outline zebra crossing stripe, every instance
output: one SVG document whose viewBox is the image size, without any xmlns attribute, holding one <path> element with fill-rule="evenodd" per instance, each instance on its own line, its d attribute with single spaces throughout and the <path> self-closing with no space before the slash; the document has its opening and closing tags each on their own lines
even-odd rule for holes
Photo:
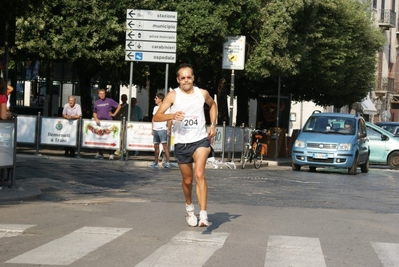
<svg viewBox="0 0 399 267">
<path fill-rule="evenodd" d="M 17 236 L 23 233 L 26 229 L 36 226 L 37 225 L 18 224 L 0 224 L 0 238 L 5 237 Z"/>
<path fill-rule="evenodd" d="M 308 267 L 326 267 L 326 264 L 323 255 L 320 243 L 318 238 L 299 237 L 291 236 L 285 236 L 271 235 L 268 241 L 265 262 L 264 266 L 271 267 L 285 266 Z"/>
<path fill-rule="evenodd" d="M 375 242 L 371 243 L 381 262 L 384 267 L 399 266 L 399 244 L 397 243 L 388 243 Z"/>
<path fill-rule="evenodd" d="M 154 266 L 174 267 L 177 266 L 181 267 L 188 266 L 203 266 L 209 258 L 213 255 L 215 251 L 221 248 L 229 235 L 229 233 L 220 233 L 202 234 L 201 232 L 187 231 L 183 231 L 173 237 L 169 243 L 161 247 L 137 265 L 135 267 Z"/>
<path fill-rule="evenodd" d="M 63 237 L 50 242 L 25 253 L 18 256 L 6 262 L 7 263 L 30 264 L 57 265 L 68 265 L 81 258 L 91 252 L 131 230 L 131 228 L 94 227 L 83 227 Z"/>
</svg>

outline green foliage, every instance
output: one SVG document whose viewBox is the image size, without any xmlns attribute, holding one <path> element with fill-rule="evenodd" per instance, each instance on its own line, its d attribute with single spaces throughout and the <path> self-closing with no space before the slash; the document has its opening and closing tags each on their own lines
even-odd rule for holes
<svg viewBox="0 0 399 267">
<path fill-rule="evenodd" d="M 126 9 L 168 10 L 178 12 L 177 47 L 177 63 L 188 62 L 194 65 L 198 85 L 205 87 L 214 93 L 223 79 L 229 80 L 230 72 L 221 69 L 223 44 L 226 36 L 245 35 L 247 42 L 245 71 L 237 72 L 236 92 L 243 98 L 256 96 L 266 90 L 275 90 L 277 77 L 283 76 L 283 92 L 293 94 L 293 100 L 312 100 L 321 105 L 334 105 L 338 107 L 356 102 L 366 95 L 374 81 L 376 62 L 376 53 L 384 41 L 382 35 L 372 23 L 372 18 L 367 6 L 356 0 L 207 0 L 190 1 L 186 0 L 139 0 L 134 2 L 125 0 L 114 1 L 102 0 L 12 0 L 25 8 L 17 14 L 17 53 L 51 61 L 71 61 L 77 66 L 79 78 L 89 79 L 101 71 L 108 73 L 113 82 L 128 81 L 128 65 L 124 58 Z M 134 83 L 144 85 L 147 78 L 151 79 L 151 90 L 163 87 L 164 81 L 160 78 L 165 68 L 164 64 L 135 63 Z M 174 64 L 170 65 L 170 86 L 175 85 L 174 72 Z M 10 1 L 0 0 L 1 5 L 10 5 Z"/>
</svg>

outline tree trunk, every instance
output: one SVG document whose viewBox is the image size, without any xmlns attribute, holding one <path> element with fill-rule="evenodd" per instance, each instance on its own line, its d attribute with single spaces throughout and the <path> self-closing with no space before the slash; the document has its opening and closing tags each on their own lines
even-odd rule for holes
<svg viewBox="0 0 399 267">
<path fill-rule="evenodd" d="M 93 103 L 91 93 L 91 79 L 101 70 L 100 66 L 93 64 L 87 63 L 83 60 L 75 62 L 80 85 L 81 106 L 82 110 L 82 118 L 92 118 L 92 105 Z"/>
</svg>

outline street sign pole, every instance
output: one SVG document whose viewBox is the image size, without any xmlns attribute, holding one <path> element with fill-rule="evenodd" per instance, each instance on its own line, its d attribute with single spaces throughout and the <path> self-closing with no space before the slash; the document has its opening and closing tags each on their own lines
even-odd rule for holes
<svg viewBox="0 0 399 267">
<path fill-rule="evenodd" d="M 245 40 L 246 40 L 245 36 L 226 36 L 226 41 L 223 46 L 223 54 L 222 69 L 228 69 L 232 70 L 231 75 L 230 99 L 230 104 L 229 108 L 230 114 L 230 126 L 233 126 L 234 106 L 234 89 L 235 89 L 234 85 L 235 75 L 234 70 L 243 70 L 245 61 Z"/>
<path fill-rule="evenodd" d="M 234 68 L 231 73 L 231 78 L 230 95 L 230 104 L 229 108 L 230 112 L 230 126 L 233 126 L 233 116 L 234 98 L 234 87 L 235 77 Z"/>
<path fill-rule="evenodd" d="M 165 72 L 165 97 L 168 92 L 168 79 L 169 65 L 170 64 L 166 63 Z"/>
<path fill-rule="evenodd" d="M 165 96 L 168 88 L 168 79 L 169 63 L 176 63 L 177 12 L 171 11 L 141 10 L 129 9 L 127 8 L 125 54 L 125 60 L 130 61 L 129 94 L 129 101 L 131 101 L 133 82 L 133 61 L 146 62 L 166 63 L 165 76 Z M 131 117 L 131 102 L 128 108 L 128 116 L 127 121 L 130 121 Z M 128 158 L 128 153 L 126 153 L 126 161 Z"/>
</svg>

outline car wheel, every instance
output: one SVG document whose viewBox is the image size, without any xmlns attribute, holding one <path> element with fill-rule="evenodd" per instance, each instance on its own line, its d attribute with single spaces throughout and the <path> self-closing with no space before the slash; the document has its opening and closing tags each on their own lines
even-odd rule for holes
<svg viewBox="0 0 399 267">
<path fill-rule="evenodd" d="M 300 165 L 292 163 L 292 170 L 295 171 L 300 171 L 301 167 Z"/>
<path fill-rule="evenodd" d="M 391 153 L 391 154 L 388 159 L 388 163 L 391 169 L 399 169 L 399 152 L 395 152 Z"/>
<path fill-rule="evenodd" d="M 366 162 L 360 166 L 361 168 L 361 172 L 363 173 L 367 173 L 369 169 L 369 157 L 368 155 Z"/>
<path fill-rule="evenodd" d="M 353 162 L 352 166 L 349 168 L 348 169 L 348 173 L 352 175 L 355 175 L 357 171 L 358 157 L 358 155 L 356 155 Z"/>
<path fill-rule="evenodd" d="M 315 172 L 316 171 L 316 167 L 314 167 L 310 166 L 309 168 L 311 172 Z"/>
</svg>

